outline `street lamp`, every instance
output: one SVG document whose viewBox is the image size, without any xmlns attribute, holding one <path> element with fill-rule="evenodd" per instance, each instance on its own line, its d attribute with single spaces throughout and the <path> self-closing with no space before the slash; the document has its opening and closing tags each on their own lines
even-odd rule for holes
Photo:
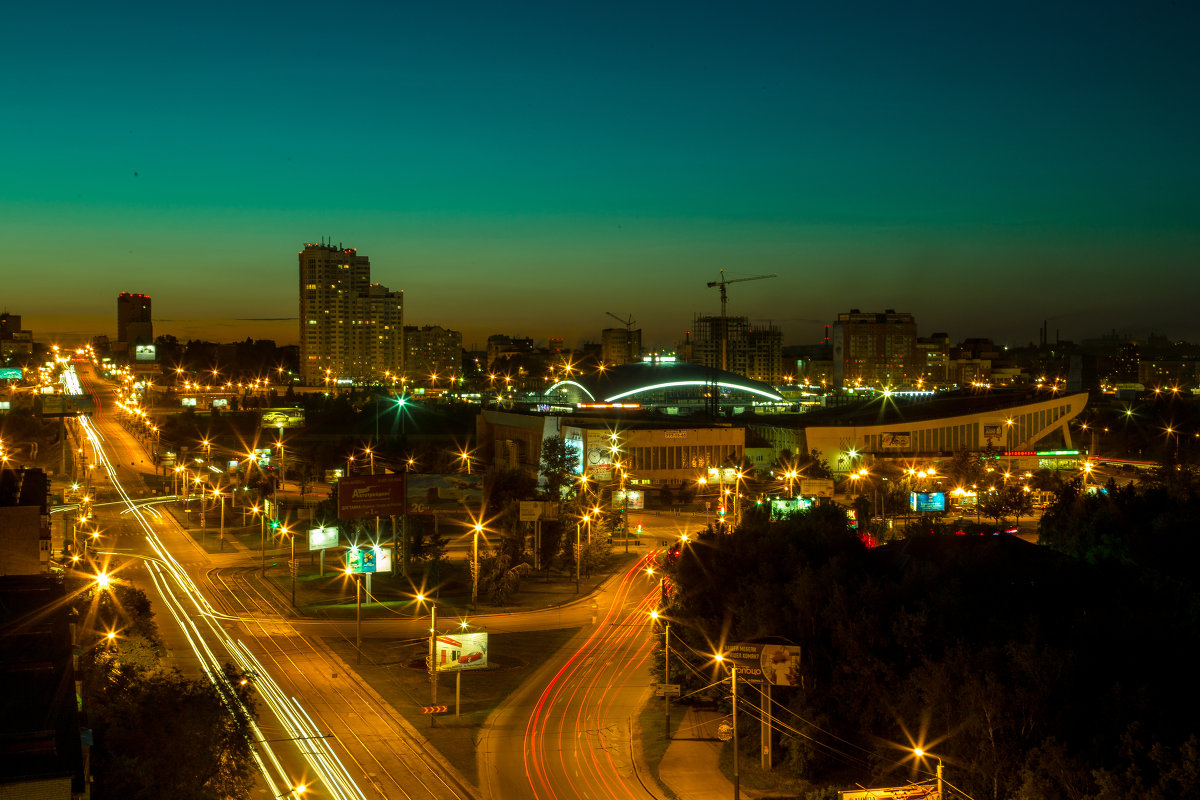
<svg viewBox="0 0 1200 800">
<path fill-rule="evenodd" d="M 296 581 L 298 566 L 295 560 L 295 533 L 290 531 L 286 525 L 281 528 L 281 535 L 288 536 L 290 543 L 290 552 L 289 571 L 291 575 L 291 603 L 294 609 L 296 605 Z"/>
<path fill-rule="evenodd" d="M 471 570 L 472 580 L 472 609 L 476 608 L 477 603 L 478 581 L 478 544 L 479 536 L 483 528 L 481 523 L 475 522 L 473 529 L 472 566 Z"/>
<path fill-rule="evenodd" d="M 929 753 L 921 748 L 914 748 L 913 752 L 917 758 L 922 758 L 926 756 L 937 759 L 936 775 L 937 785 L 937 792 L 936 794 L 937 800 L 943 800 L 944 796 L 944 784 L 943 763 L 941 757 L 934 754 Z"/>
</svg>

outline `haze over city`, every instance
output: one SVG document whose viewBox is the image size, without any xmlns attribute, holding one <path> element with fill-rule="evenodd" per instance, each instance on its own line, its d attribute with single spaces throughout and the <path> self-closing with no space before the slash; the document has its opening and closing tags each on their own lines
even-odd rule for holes
<svg viewBox="0 0 1200 800">
<path fill-rule="evenodd" d="M 717 313 L 719 302 L 708 281 L 778 272 L 777 279 L 730 288 L 730 313 L 776 322 L 788 343 L 812 343 L 840 310 L 893 308 L 914 313 L 921 329 L 1019 344 L 1034 341 L 1047 318 L 1050 337 L 1079 338 L 1110 331 L 1200 339 L 1190 308 L 1200 283 L 1197 197 L 1195 7 L 1188 4 L 954 5 L 687 4 L 390 6 L 210 5 L 201 10 L 137 2 L 122 9 L 77 7 L 65 27 L 54 8 L 26 5 L 9 11 L 3 66 L 8 102 L 0 143 L 8 157 L 0 202 L 6 304 L 40 335 L 112 333 L 111 297 L 121 290 L 154 295 L 157 330 L 185 338 L 297 340 L 295 251 L 324 236 L 371 257 L 374 279 L 406 293 L 406 324 L 446 324 L 478 343 L 494 332 L 595 341 L 610 312 L 636 317 L 648 344 L 671 345 L 698 313 Z"/>
</svg>

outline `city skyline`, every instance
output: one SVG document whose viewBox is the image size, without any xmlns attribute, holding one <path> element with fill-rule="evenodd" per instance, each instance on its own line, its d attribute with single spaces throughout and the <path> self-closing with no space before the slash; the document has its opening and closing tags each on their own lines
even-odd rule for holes
<svg viewBox="0 0 1200 800">
<path fill-rule="evenodd" d="M 375 280 L 406 294 L 406 323 L 461 329 L 465 345 L 482 345 L 490 333 L 597 342 L 612 313 L 637 320 L 646 346 L 670 346 L 699 314 L 719 313 L 719 296 L 706 282 L 777 272 L 778 278 L 729 288 L 729 314 L 777 323 L 787 344 L 814 343 L 840 311 L 912 312 L 922 335 L 988 336 L 1003 344 L 1036 343 L 1042 324 L 1074 341 L 1113 330 L 1200 341 L 1190 305 L 1200 287 L 1195 86 L 1200 67 L 1189 52 L 1198 12 L 1190 7 L 1131 8 L 1118 4 L 968 8 L 935 3 L 916 11 L 881 4 L 847 10 L 768 3 L 738 11 L 718 5 L 496 8 L 482 3 L 406 10 L 371 4 L 333 13 L 314 5 L 214 8 L 199 12 L 136 3 L 125 17 L 86 8 L 63 30 L 40 9 L 16 9 L 11 49 L 0 57 L 13 89 L 0 143 L 11 157 L 0 199 L 6 307 L 41 339 L 64 332 L 116 335 L 113 297 L 137 291 L 155 298 L 155 331 L 185 338 L 299 340 L 294 252 L 323 236 L 370 256 Z"/>
</svg>

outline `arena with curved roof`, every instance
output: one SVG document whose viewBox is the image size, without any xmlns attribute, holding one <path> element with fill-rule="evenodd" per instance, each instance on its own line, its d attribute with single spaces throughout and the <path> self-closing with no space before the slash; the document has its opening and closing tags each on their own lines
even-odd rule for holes
<svg viewBox="0 0 1200 800">
<path fill-rule="evenodd" d="M 700 407 L 716 405 L 754 405 L 784 403 L 784 399 L 772 386 L 727 371 L 684 362 L 642 362 L 622 365 L 553 384 L 544 392 L 547 399 L 574 404 L 598 404 L 635 403 L 645 406 L 677 406 Z"/>
</svg>

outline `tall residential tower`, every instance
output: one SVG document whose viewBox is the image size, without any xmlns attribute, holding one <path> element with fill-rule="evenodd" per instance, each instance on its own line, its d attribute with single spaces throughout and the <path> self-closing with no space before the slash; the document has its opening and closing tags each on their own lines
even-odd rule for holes
<svg viewBox="0 0 1200 800">
<path fill-rule="evenodd" d="M 118 331 L 117 340 L 130 345 L 130 350 L 137 345 L 150 345 L 154 343 L 151 307 L 151 298 L 146 294 L 120 293 L 117 302 Z"/>
<path fill-rule="evenodd" d="M 403 291 L 391 292 L 385 286 L 371 283 L 369 258 L 357 254 L 357 250 L 324 243 L 306 243 L 299 255 L 299 275 L 300 369 L 304 383 L 311 386 L 350 380 L 356 383 L 384 381 L 388 373 L 399 374 L 404 366 L 403 325 Z"/>
</svg>

